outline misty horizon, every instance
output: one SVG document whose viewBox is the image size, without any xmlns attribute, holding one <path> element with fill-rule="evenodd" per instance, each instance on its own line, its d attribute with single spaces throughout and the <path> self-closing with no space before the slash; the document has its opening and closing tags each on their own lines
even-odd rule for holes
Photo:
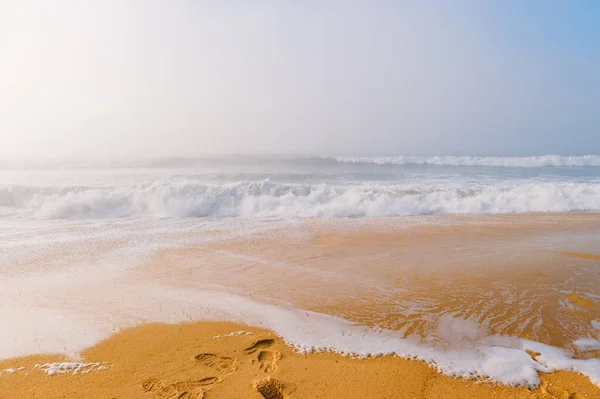
<svg viewBox="0 0 600 399">
<path fill-rule="evenodd" d="M 494 156 L 573 155 L 600 154 L 600 30 L 597 25 L 600 8 L 595 2 L 569 3 L 549 1 L 486 3 L 465 0 L 456 2 L 378 1 L 372 3 L 332 1 L 302 4 L 287 2 L 220 3 L 137 1 L 82 2 L 65 0 L 49 3 L 35 0 L 28 2 L 5 2 L 0 5 L 0 49 L 4 52 L 0 70 L 0 159 L 203 157 L 219 154 L 391 156 L 406 155 Z"/>
</svg>

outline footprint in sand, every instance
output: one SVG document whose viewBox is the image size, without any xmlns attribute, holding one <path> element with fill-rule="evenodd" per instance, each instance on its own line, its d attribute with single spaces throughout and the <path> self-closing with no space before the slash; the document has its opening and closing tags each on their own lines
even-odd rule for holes
<svg viewBox="0 0 600 399">
<path fill-rule="evenodd" d="M 170 385 L 180 391 L 190 391 L 200 387 L 211 385 L 219 381 L 217 377 L 208 377 L 198 380 L 189 380 L 177 382 Z"/>
<path fill-rule="evenodd" d="M 275 344 L 275 340 L 271 339 L 263 339 L 253 343 L 250 347 L 247 348 L 243 351 L 247 354 L 252 354 L 257 351 L 261 349 L 265 349 L 270 347 L 274 345 Z"/>
<path fill-rule="evenodd" d="M 161 398 L 171 397 L 173 396 L 177 397 L 179 392 L 176 388 L 171 385 L 168 381 L 159 379 L 152 378 L 145 381 L 141 384 L 145 392 L 155 393 L 154 394 Z"/>
<path fill-rule="evenodd" d="M 207 377 L 200 379 L 188 380 L 171 383 L 165 380 L 152 378 L 145 381 L 141 384 L 144 391 L 153 393 L 162 398 L 177 399 L 203 399 L 205 393 L 202 388 L 213 384 L 219 382 L 218 377 Z"/>
<path fill-rule="evenodd" d="M 577 393 L 572 393 L 558 386 L 552 384 L 547 381 L 543 381 L 540 387 L 542 393 L 544 398 L 563 399 L 583 399 L 583 397 Z M 534 361 L 538 361 L 537 357 L 541 356 L 541 353 L 537 352 L 527 349 L 526 352 L 531 356 Z"/>
<path fill-rule="evenodd" d="M 577 393 L 572 393 L 562 388 L 552 384 L 546 381 L 544 381 L 540 387 L 542 393 L 552 398 L 561 399 L 583 399 L 585 398 Z"/>
<path fill-rule="evenodd" d="M 260 369 L 267 373 L 271 373 L 277 371 L 277 362 L 281 357 L 281 353 L 278 352 L 276 353 L 269 351 L 261 351 L 258 355 L 258 360 Z"/>
<path fill-rule="evenodd" d="M 205 392 L 202 390 L 198 391 L 192 392 L 184 392 L 180 394 L 177 396 L 173 397 L 173 399 L 203 399 L 204 397 Z"/>
<path fill-rule="evenodd" d="M 145 392 L 152 392 L 156 393 L 163 392 L 170 384 L 165 380 L 164 380 L 152 378 L 151 379 L 145 380 L 141 385 Z"/>
<path fill-rule="evenodd" d="M 195 356 L 196 361 L 197 360 L 206 366 L 211 368 L 220 373 L 225 374 L 231 373 L 236 370 L 235 359 L 229 357 L 225 357 L 219 356 L 215 354 L 209 353 L 203 353 Z"/>
<path fill-rule="evenodd" d="M 254 381 L 252 384 L 253 389 L 260 393 L 264 399 L 287 399 L 288 397 L 283 390 L 283 385 L 277 380 L 267 377 L 267 378 L 259 380 Z"/>
</svg>

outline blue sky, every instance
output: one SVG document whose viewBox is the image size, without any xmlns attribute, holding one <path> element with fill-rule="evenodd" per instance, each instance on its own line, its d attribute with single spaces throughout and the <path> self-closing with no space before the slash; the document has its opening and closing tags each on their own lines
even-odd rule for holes
<svg viewBox="0 0 600 399">
<path fill-rule="evenodd" d="M 208 1 L 108 0 L 103 2 L 26 0 L 0 3 L 0 107 L 3 111 L 0 121 L 0 157 L 197 155 L 205 153 L 280 152 L 355 154 L 471 154 L 475 155 L 600 154 L 600 1 L 304 1 Z"/>
</svg>

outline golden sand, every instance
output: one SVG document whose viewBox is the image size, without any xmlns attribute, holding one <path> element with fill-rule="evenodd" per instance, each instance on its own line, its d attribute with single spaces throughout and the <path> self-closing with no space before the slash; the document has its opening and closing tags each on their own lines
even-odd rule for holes
<svg viewBox="0 0 600 399">
<path fill-rule="evenodd" d="M 0 369 L 25 367 L 14 374 L 5 373 L 0 376 L 0 399 L 24 398 L 147 399 L 252 398 L 260 399 L 305 398 L 522 398 L 567 399 L 600 398 L 600 389 L 583 376 L 565 371 L 540 375 L 542 382 L 539 388 L 510 387 L 472 380 L 455 379 L 436 372 L 424 362 L 389 356 L 365 359 L 356 359 L 332 353 L 302 354 L 296 352 L 272 332 L 236 324 L 219 322 L 200 322 L 178 325 L 150 324 L 126 330 L 85 351 L 82 355 L 84 362 L 107 362 L 108 369 L 76 374 L 47 375 L 33 365 L 65 360 L 59 356 L 37 356 L 1 362 Z"/>
<path fill-rule="evenodd" d="M 289 229 L 257 234 L 250 237 L 219 239 L 220 230 L 208 233 L 216 240 L 192 246 L 161 251 L 146 262 L 124 272 L 119 283 L 125 287 L 134 282 L 178 289 L 227 292 L 262 302 L 338 316 L 355 323 L 403 331 L 405 336 L 430 337 L 432 344 L 447 344 L 448 337 L 436 329 L 440 315 L 447 314 L 486 325 L 484 333 L 511 335 L 573 350 L 578 358 L 599 357 L 600 351 L 577 351 L 572 341 L 587 336 L 593 320 L 600 320 L 600 269 L 596 252 L 600 215 L 594 214 L 463 217 L 448 216 L 433 224 L 409 226 L 410 218 L 387 219 L 383 221 L 307 221 Z M 455 379 L 439 373 L 423 362 L 393 357 L 355 359 L 332 353 L 300 355 L 270 331 L 224 322 L 202 322 L 176 325 L 148 324 L 123 331 L 83 352 L 81 362 L 107 362 L 82 369 L 87 373 L 48 375 L 34 365 L 66 360 L 59 355 L 42 355 L 0 362 L 0 399 L 40 398 L 167 399 L 230 398 L 558 398 L 563 399 L 600 398 L 600 389 L 582 375 L 562 371 L 541 375 L 542 386 L 531 390 L 525 387 L 508 387 L 480 381 Z M 109 309 L 114 304 L 99 295 L 94 306 Z M 75 302 L 71 304 L 74 312 L 88 310 Z"/>
<path fill-rule="evenodd" d="M 130 278 L 135 281 L 146 280 L 179 288 L 198 289 L 215 286 L 253 299 L 337 316 L 356 323 L 404 331 L 406 335 L 430 336 L 435 334 L 437 315 L 451 314 L 485 324 L 489 333 L 516 336 L 570 349 L 573 341 L 586 336 L 592 320 L 600 319 L 598 304 L 600 271 L 597 260 L 591 251 L 598 242 L 587 231 L 598 232 L 600 216 L 596 214 L 554 215 L 508 215 L 477 217 L 452 215 L 440 219 L 438 223 L 411 226 L 405 219 L 342 221 L 307 221 L 294 228 L 247 237 L 222 240 L 207 244 L 164 251 L 133 272 Z"/>
</svg>

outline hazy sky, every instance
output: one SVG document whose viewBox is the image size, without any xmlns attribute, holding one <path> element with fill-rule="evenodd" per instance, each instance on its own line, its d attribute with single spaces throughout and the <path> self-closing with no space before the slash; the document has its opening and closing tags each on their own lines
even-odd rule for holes
<svg viewBox="0 0 600 399">
<path fill-rule="evenodd" d="M 600 2 L 594 0 L 398 1 L 301 1 L 53 0 L 4 0 L 0 2 L 0 157 L 196 155 L 206 153 L 282 152 L 291 153 L 376 154 L 600 154 Z"/>
</svg>

